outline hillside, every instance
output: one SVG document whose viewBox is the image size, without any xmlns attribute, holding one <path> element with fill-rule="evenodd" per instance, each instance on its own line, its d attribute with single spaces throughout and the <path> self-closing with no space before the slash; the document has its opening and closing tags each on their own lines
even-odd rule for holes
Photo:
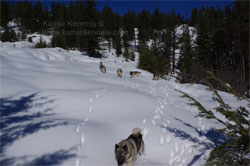
<svg viewBox="0 0 250 166">
<path fill-rule="evenodd" d="M 1 139 L 2 146 L 1 155 L 1 165 L 71 165 L 77 166 L 86 165 L 90 166 L 107 165 L 116 165 L 114 153 L 114 144 L 129 136 L 134 126 L 142 129 L 146 150 L 145 156 L 139 157 L 136 163 L 137 166 L 154 165 L 203 165 L 211 149 L 223 141 L 224 136 L 214 130 L 221 127 L 213 121 L 195 117 L 198 112 L 196 108 L 188 105 L 187 99 L 181 98 L 179 93 L 175 89 L 183 91 L 194 97 L 208 108 L 217 106 L 211 98 L 211 92 L 207 91 L 205 86 L 194 84 L 178 84 L 172 76 L 167 80 L 153 81 L 151 73 L 136 68 L 136 62 L 126 62 L 121 58 L 117 58 L 110 53 L 103 51 L 106 56 L 102 60 L 88 57 L 77 51 L 66 51 L 59 48 L 34 49 L 29 48 L 1 47 L 0 55 L 1 61 Z M 220 92 L 224 99 L 234 108 L 240 104 L 231 94 Z M 129 72 L 134 70 L 141 71 L 141 76 L 130 79 Z M 107 68 L 107 73 L 101 73 L 98 66 L 101 60 Z M 123 78 L 116 77 L 116 71 L 119 66 L 123 71 Z"/>
</svg>

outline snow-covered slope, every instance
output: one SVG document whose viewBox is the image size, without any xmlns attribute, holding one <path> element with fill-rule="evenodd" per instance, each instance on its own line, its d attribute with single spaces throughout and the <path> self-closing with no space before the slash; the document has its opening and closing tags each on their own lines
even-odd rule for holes
<svg viewBox="0 0 250 166">
<path fill-rule="evenodd" d="M 156 165 L 202 165 L 207 157 L 211 148 L 223 140 L 223 136 L 215 131 L 213 127 L 222 127 L 209 120 L 194 117 L 198 112 L 196 108 L 187 105 L 187 99 L 180 98 L 180 94 L 174 89 L 179 89 L 192 95 L 209 108 L 216 106 L 211 99 L 211 93 L 203 86 L 176 83 L 174 79 L 156 81 L 152 81 L 152 74 L 142 70 L 136 69 L 136 62 L 126 62 L 121 58 L 117 58 L 106 52 L 106 58 L 102 60 L 107 69 L 107 73 L 100 73 L 99 66 L 100 59 L 89 58 L 76 51 L 67 51 L 57 48 L 42 49 L 20 48 L 0 48 L 1 72 L 1 165 L 52 165 L 79 166 L 83 165 L 92 166 L 116 165 L 114 153 L 114 144 L 129 136 L 134 126 L 142 129 L 146 150 L 145 155 L 138 158 L 135 166 Z M 225 100 L 235 107 L 240 104 L 234 97 L 225 93 L 221 93 Z M 136 78 L 130 78 L 129 73 L 133 70 L 137 70 L 142 72 L 141 76 Z M 119 66 L 123 71 L 123 78 L 116 77 L 116 71 Z"/>
</svg>

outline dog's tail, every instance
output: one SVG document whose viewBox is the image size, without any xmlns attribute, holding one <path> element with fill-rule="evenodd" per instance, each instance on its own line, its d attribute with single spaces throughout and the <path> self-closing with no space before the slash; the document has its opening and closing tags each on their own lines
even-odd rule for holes
<svg viewBox="0 0 250 166">
<path fill-rule="evenodd" d="M 134 128 L 132 132 L 132 135 L 136 136 L 140 134 L 141 134 L 141 129 L 137 128 Z"/>
</svg>

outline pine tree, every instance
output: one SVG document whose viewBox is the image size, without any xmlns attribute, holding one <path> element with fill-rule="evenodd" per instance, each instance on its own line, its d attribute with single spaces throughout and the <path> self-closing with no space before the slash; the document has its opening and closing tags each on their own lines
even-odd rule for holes
<svg viewBox="0 0 250 166">
<path fill-rule="evenodd" d="M 188 25 L 184 25 L 183 30 L 182 41 L 180 51 L 180 55 L 178 63 L 178 67 L 180 71 L 179 76 L 180 81 L 183 82 L 192 82 L 192 76 L 193 56 L 193 49 L 191 43 L 191 41 L 189 33 L 189 29 Z"/>
<path fill-rule="evenodd" d="M 99 45 L 100 39 L 99 33 L 100 29 L 100 25 L 98 25 L 98 24 L 100 17 L 100 16 L 95 8 L 96 4 L 96 2 L 91 0 L 86 0 L 88 1 L 84 1 L 84 16 L 83 20 L 90 23 L 89 25 L 84 27 L 84 35 L 79 37 L 78 44 L 79 44 L 81 49 L 87 52 L 89 56 L 99 58 L 101 58 L 101 54 L 99 53 L 100 47 Z"/>
<path fill-rule="evenodd" d="M 1 1 L 0 4 L 1 10 L 1 14 L 0 18 L 1 16 L 0 26 L 5 27 L 6 27 L 8 22 L 10 21 L 10 16 L 11 18 L 10 13 L 10 7 L 7 1 Z"/>
<path fill-rule="evenodd" d="M 1 41 L 4 42 L 10 41 L 10 32 L 8 26 L 4 29 L 6 30 L 1 34 Z"/>
<path fill-rule="evenodd" d="M 42 32 L 43 28 L 43 21 L 44 17 L 42 4 L 40 0 L 38 0 L 35 5 L 34 8 L 35 13 L 34 13 L 33 17 L 34 31 L 37 32 Z"/>
<path fill-rule="evenodd" d="M 116 49 L 116 53 L 117 57 L 121 57 L 120 56 L 122 53 L 121 36 L 121 32 L 119 30 L 115 36 L 114 41 L 114 48 Z"/>
<path fill-rule="evenodd" d="M 196 27 L 195 26 L 197 25 L 198 21 L 198 9 L 197 8 L 193 8 L 191 13 L 189 25 L 192 26 Z"/>
<path fill-rule="evenodd" d="M 121 35 L 122 21 L 120 15 L 116 14 L 114 14 L 113 21 L 114 19 L 113 29 L 113 33 L 112 37 L 113 45 L 116 50 L 116 54 L 118 57 L 122 54 L 122 50 L 120 49 L 122 49 L 121 40 Z"/>
<path fill-rule="evenodd" d="M 61 34 L 57 35 L 54 34 L 51 40 L 51 47 L 60 47 L 64 49 L 67 49 L 67 45 L 66 41 L 65 36 Z"/>
<path fill-rule="evenodd" d="M 203 7 L 202 7 L 199 12 L 199 16 L 197 28 L 197 36 L 196 43 L 197 47 L 196 48 L 196 52 L 195 59 L 197 63 L 198 64 L 204 68 L 206 69 L 210 69 L 211 71 L 212 65 L 212 48 L 211 50 L 212 42 L 212 36 L 211 27 L 208 22 L 208 15 L 206 9 Z M 198 69 L 197 71 L 199 71 Z M 199 77 L 198 79 L 200 79 Z"/>
<path fill-rule="evenodd" d="M 108 41 L 108 44 L 109 52 L 111 51 L 111 47 L 113 28 L 113 22 L 114 14 L 112 10 L 112 8 L 106 6 L 106 7 L 103 8 L 102 15 L 102 21 L 104 22 L 104 26 L 103 28 L 105 32 L 104 38 Z"/>
<path fill-rule="evenodd" d="M 151 18 L 150 12 L 145 10 L 144 8 L 142 12 L 138 14 L 138 25 L 137 23 L 139 33 L 138 35 L 139 43 L 139 47 L 146 47 L 146 43 L 152 35 L 151 34 L 150 22 Z"/>
<path fill-rule="evenodd" d="M 216 102 L 218 106 L 213 110 L 209 110 L 204 107 L 200 102 L 186 93 L 178 90 L 184 97 L 188 98 L 190 102 L 189 105 L 198 107 L 199 112 L 197 116 L 208 119 L 212 119 L 216 121 L 225 127 L 217 130 L 227 136 L 225 142 L 215 147 L 211 152 L 206 164 L 209 165 L 248 165 L 250 161 L 245 155 L 250 152 L 250 141 L 249 143 L 250 135 L 250 130 L 249 111 L 245 107 L 241 106 L 236 109 L 231 108 L 227 103 L 226 104 L 218 91 L 214 89 L 210 83 L 209 84 L 207 80 L 203 80 L 209 85 L 209 90 L 213 91 L 213 98 L 214 102 Z M 227 89 L 234 93 L 233 89 L 225 84 L 223 86 Z M 210 75 L 210 77 L 215 78 L 215 76 L 210 72 L 206 73 Z M 247 102 L 250 101 L 246 98 Z"/>
<path fill-rule="evenodd" d="M 172 48 L 172 68 L 171 73 L 174 74 L 175 72 L 175 58 L 176 42 L 176 31 L 175 26 L 176 28 L 177 22 L 176 15 L 174 9 L 172 9 L 171 18 L 171 28 L 172 38 L 171 42 L 172 40 L 172 46 L 171 44 Z"/>
<path fill-rule="evenodd" d="M 129 57 L 131 61 L 135 61 L 135 50 L 133 49 L 129 49 Z"/>
</svg>

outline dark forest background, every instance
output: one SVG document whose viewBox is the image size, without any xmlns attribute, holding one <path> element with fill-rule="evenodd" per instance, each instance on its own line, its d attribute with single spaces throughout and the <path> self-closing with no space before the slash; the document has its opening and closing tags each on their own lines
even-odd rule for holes
<svg viewBox="0 0 250 166">
<path fill-rule="evenodd" d="M 70 2 L 68 6 L 63 3 L 52 2 L 50 8 L 43 5 L 41 1 L 37 1 L 35 4 L 28 1 L 10 2 L 12 1 L 1 1 L 1 27 L 5 28 L 1 36 L 1 42 L 10 41 L 25 40 L 27 35 L 35 32 L 53 35 L 50 47 L 61 47 L 65 49 L 77 49 L 87 52 L 90 57 L 103 58 L 100 52 L 103 41 L 106 41 L 109 52 L 112 48 L 116 49 L 116 55 L 125 57 L 127 61 L 135 59 L 135 52 L 139 52 L 139 60 L 138 67 L 149 71 L 155 74 L 166 75 L 176 75 L 179 81 L 183 83 L 201 83 L 206 84 L 202 81 L 207 75 L 207 71 L 211 72 L 218 78 L 229 84 L 240 93 L 249 97 L 250 58 L 249 57 L 249 1 L 237 1 L 222 9 L 220 6 L 216 7 L 209 7 L 193 8 L 189 18 L 185 18 L 181 15 L 173 10 L 169 13 L 160 12 L 156 6 L 153 14 L 146 10 L 136 13 L 132 10 L 128 10 L 123 16 L 113 12 L 112 8 L 105 6 L 101 12 L 95 9 L 97 2 L 93 1 L 78 1 Z M 12 29 L 7 26 L 7 23 L 14 19 L 17 21 L 22 33 L 18 36 Z M 189 27 L 195 27 L 197 37 L 195 41 L 191 39 Z M 176 36 L 176 28 L 183 24 L 183 35 L 180 37 Z M 218 89 L 222 88 L 216 82 L 211 79 L 211 84 Z M 136 42 L 135 33 L 135 27 L 138 31 L 138 38 L 139 42 Z M 41 42 L 37 47 L 47 47 L 46 43 Z M 146 44 L 150 40 L 154 41 L 151 47 Z M 176 54 L 176 49 L 180 49 L 180 54 Z"/>
</svg>

